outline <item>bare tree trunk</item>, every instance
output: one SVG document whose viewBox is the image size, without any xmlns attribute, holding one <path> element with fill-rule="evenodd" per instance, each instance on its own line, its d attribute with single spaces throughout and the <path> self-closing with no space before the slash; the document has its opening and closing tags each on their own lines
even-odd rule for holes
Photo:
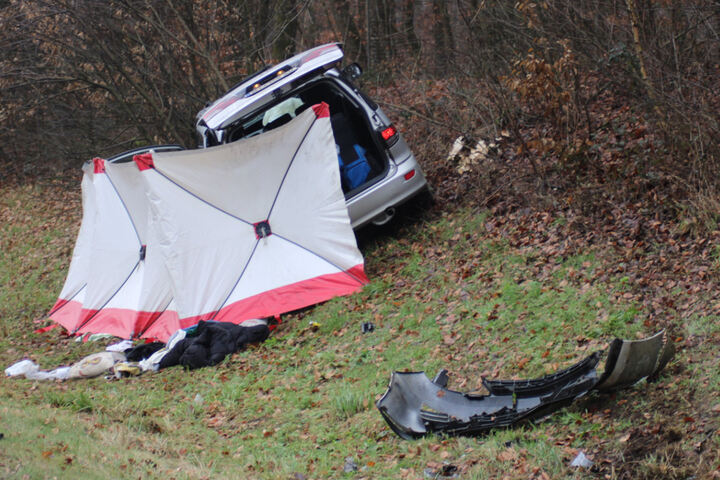
<svg viewBox="0 0 720 480">
<path fill-rule="evenodd" d="M 405 42 L 405 46 L 409 51 L 410 54 L 416 54 L 420 48 L 420 43 L 415 31 L 414 20 L 414 0 L 396 0 L 396 11 L 399 18 L 398 22 L 401 26 L 401 32 Z"/>
<path fill-rule="evenodd" d="M 642 81 L 649 99 L 653 106 L 653 110 L 657 116 L 660 128 L 665 129 L 664 113 L 659 101 L 656 91 L 653 84 L 648 75 L 645 63 L 644 54 L 641 43 L 641 39 L 638 16 L 635 0 L 626 0 L 626 3 L 630 17 L 633 36 L 633 40 L 635 52 L 639 67 Z"/>
<path fill-rule="evenodd" d="M 276 60 L 280 60 L 289 56 L 294 50 L 295 37 L 298 30 L 299 17 L 302 11 L 302 6 L 298 0 L 284 0 L 279 3 L 275 12 L 274 21 L 276 25 L 277 33 L 272 46 L 273 58 Z"/>
<path fill-rule="evenodd" d="M 435 43 L 435 50 L 434 55 L 436 72 L 439 74 L 446 72 L 451 63 L 451 60 L 455 49 L 452 34 L 449 7 L 445 0 L 433 0 L 433 13 L 436 17 L 436 21 L 433 27 L 433 35 Z"/>
<path fill-rule="evenodd" d="M 365 31 L 365 48 L 367 59 L 367 67 L 370 71 L 373 65 L 373 58 L 371 48 L 371 25 L 369 7 L 369 1 L 365 0 L 364 5 Z"/>
<path fill-rule="evenodd" d="M 648 77 L 641 42 L 638 17 L 636 6 L 634 0 L 626 0 L 626 4 L 630 18 L 633 37 L 633 43 L 642 81 L 645 87 L 648 97 L 655 103 L 656 98 L 653 86 Z"/>
<path fill-rule="evenodd" d="M 362 43 L 360 29 L 356 20 L 357 9 L 353 8 L 355 6 L 348 0 L 329 0 L 330 4 L 327 7 L 333 20 L 335 27 L 339 34 L 339 40 L 343 42 L 346 55 L 350 58 L 361 63 L 368 64 L 367 52 Z"/>
</svg>

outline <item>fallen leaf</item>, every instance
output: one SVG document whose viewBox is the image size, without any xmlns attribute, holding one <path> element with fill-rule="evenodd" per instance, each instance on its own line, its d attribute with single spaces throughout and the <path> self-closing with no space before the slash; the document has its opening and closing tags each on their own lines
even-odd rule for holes
<svg viewBox="0 0 720 480">
<path fill-rule="evenodd" d="M 517 460 L 518 456 L 517 452 L 513 449 L 512 448 L 508 448 L 498 454 L 497 459 L 504 462 Z"/>
</svg>

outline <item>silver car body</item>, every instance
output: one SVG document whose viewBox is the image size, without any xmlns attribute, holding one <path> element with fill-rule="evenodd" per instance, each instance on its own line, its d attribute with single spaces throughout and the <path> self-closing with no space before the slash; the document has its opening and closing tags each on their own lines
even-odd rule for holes
<svg viewBox="0 0 720 480">
<path fill-rule="evenodd" d="M 274 66 L 257 73 L 240 83 L 197 115 L 196 128 L 200 141 L 200 148 L 226 143 L 259 133 L 259 129 L 247 135 L 246 128 L 249 122 L 259 123 L 258 119 L 264 112 L 284 101 L 303 92 L 313 93 L 313 98 L 327 90 L 327 95 L 340 100 L 360 127 L 354 130 L 364 138 L 376 164 L 371 177 L 355 188 L 344 189 L 350 218 L 353 228 L 358 228 L 369 223 L 384 224 L 392 218 L 396 207 L 427 188 L 427 182 L 412 152 L 382 110 L 337 69 L 343 54 L 339 44 L 327 44 L 308 50 Z M 396 133 L 384 141 L 383 132 Z M 335 129 L 336 143 L 339 132 Z"/>
</svg>

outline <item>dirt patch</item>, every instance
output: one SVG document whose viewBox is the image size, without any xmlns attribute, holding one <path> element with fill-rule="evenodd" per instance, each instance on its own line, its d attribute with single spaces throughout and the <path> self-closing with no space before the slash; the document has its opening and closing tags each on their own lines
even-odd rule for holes
<svg viewBox="0 0 720 480">
<path fill-rule="evenodd" d="M 694 460 L 682 450 L 682 443 L 683 433 L 680 429 L 664 424 L 642 428 L 633 428 L 625 445 L 619 456 L 622 462 L 618 462 L 617 474 L 619 479 L 655 479 L 659 478 L 676 479 L 686 478 L 692 474 L 690 461 Z"/>
<path fill-rule="evenodd" d="M 602 477 L 623 480 L 640 480 L 663 479 L 674 480 L 696 478 L 720 478 L 720 463 L 714 440 L 717 428 L 717 418 L 706 408 L 713 392 L 696 392 L 678 388 L 679 377 L 688 376 L 689 372 L 676 364 L 664 373 L 664 379 L 657 384 L 647 386 L 642 393 L 647 403 L 641 410 L 631 405 L 624 398 L 612 403 L 612 411 L 607 411 L 611 417 L 619 421 L 628 416 L 634 426 L 620 434 L 617 443 L 611 442 L 601 445 L 595 457 L 602 459 L 596 472 Z"/>
</svg>

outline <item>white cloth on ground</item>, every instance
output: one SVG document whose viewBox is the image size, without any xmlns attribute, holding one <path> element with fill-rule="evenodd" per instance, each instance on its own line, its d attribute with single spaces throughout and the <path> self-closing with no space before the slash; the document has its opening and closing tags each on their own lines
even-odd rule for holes
<svg viewBox="0 0 720 480">
<path fill-rule="evenodd" d="M 33 380 L 63 380 L 67 379 L 70 371 L 70 367 L 60 367 L 50 371 L 44 371 L 40 370 L 38 365 L 31 360 L 26 359 L 12 365 L 5 370 L 5 375 L 10 377 L 23 376 L 28 379 Z"/>
<path fill-rule="evenodd" d="M 122 341 L 107 346 L 105 350 L 111 352 L 118 352 L 122 353 L 126 350 L 132 348 L 133 344 L 132 340 L 122 340 Z"/>
<path fill-rule="evenodd" d="M 164 347 L 156 352 L 148 358 L 139 362 L 140 368 L 144 371 L 157 371 L 161 360 L 175 345 L 178 342 L 186 337 L 186 331 L 181 329 L 173 333 Z"/>
</svg>

